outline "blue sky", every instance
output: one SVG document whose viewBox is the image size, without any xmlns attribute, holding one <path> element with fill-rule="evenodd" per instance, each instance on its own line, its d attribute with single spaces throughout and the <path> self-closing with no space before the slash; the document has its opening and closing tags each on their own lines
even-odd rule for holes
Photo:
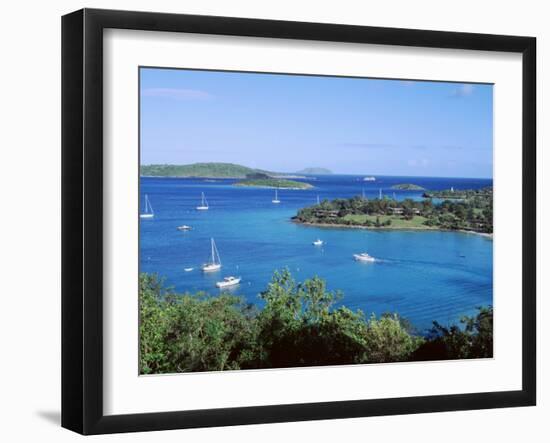
<svg viewBox="0 0 550 443">
<path fill-rule="evenodd" d="M 341 174 L 465 177 L 492 177 L 493 119 L 493 89 L 491 85 L 433 82 L 219 72 L 141 68 L 141 164 L 159 163 L 184 164 L 199 162 L 230 162 L 278 172 L 292 172 L 308 167 L 324 167 Z"/>
</svg>

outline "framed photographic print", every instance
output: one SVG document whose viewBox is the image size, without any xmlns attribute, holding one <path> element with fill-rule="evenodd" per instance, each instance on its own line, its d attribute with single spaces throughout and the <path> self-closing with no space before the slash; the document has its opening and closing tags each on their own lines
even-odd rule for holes
<svg viewBox="0 0 550 443">
<path fill-rule="evenodd" d="M 63 170 L 62 426 L 84 434 L 92 434 L 535 405 L 536 398 L 535 311 L 536 301 L 535 38 L 250 19 L 84 9 L 62 17 Z"/>
</svg>

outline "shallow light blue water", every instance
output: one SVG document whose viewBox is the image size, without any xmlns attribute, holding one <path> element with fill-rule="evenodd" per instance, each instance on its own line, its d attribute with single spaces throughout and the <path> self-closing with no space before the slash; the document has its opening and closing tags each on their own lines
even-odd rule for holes
<svg viewBox="0 0 550 443">
<path fill-rule="evenodd" d="M 492 181 L 483 179 L 379 177 L 376 182 L 364 182 L 357 176 L 320 176 L 311 182 L 316 188 L 312 190 L 279 190 L 280 205 L 271 204 L 275 191 L 268 189 L 235 187 L 232 180 L 181 179 L 171 178 L 140 178 L 141 206 L 147 193 L 155 212 L 154 219 L 140 219 L 140 271 L 157 273 L 166 278 L 166 283 L 181 292 L 205 291 L 218 295 L 215 282 L 228 275 L 242 276 L 242 283 L 231 292 L 245 297 L 250 303 L 261 304 L 257 294 L 265 288 L 275 270 L 288 267 L 298 282 L 316 275 L 325 279 L 330 290 L 340 290 L 345 294 L 340 304 L 369 313 L 398 312 L 421 330 L 430 327 L 433 319 L 443 323 L 456 322 L 461 315 L 474 313 L 476 306 L 492 304 L 493 242 L 479 235 L 445 232 L 382 231 L 309 227 L 292 223 L 290 219 L 301 207 L 316 204 L 317 194 L 322 199 L 345 198 L 360 194 L 363 188 L 368 199 L 378 197 L 380 187 L 384 195 L 420 199 L 421 192 L 391 190 L 391 185 L 399 183 L 414 183 L 429 189 L 470 189 L 493 185 Z M 203 275 L 199 266 L 210 258 L 210 237 L 215 239 L 223 265 L 220 272 Z M 379 259 L 374 263 L 358 263 L 353 260 L 352 254 L 365 251 Z M 205 193 L 210 206 L 209 211 L 196 211 L 201 192 Z M 193 231 L 182 232 L 175 229 L 180 224 L 192 225 Z M 321 247 L 312 246 L 312 242 L 319 237 L 326 243 Z M 194 267 L 193 272 L 183 272 L 188 267 Z"/>
</svg>

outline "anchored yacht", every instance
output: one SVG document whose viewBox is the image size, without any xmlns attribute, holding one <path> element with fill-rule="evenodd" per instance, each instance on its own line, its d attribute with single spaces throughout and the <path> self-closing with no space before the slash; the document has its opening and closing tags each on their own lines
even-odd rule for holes
<svg viewBox="0 0 550 443">
<path fill-rule="evenodd" d="M 241 279 L 241 277 L 227 276 L 229 277 L 225 277 L 222 281 L 217 282 L 216 285 L 219 288 L 223 288 L 236 285 L 240 283 Z"/>
</svg>

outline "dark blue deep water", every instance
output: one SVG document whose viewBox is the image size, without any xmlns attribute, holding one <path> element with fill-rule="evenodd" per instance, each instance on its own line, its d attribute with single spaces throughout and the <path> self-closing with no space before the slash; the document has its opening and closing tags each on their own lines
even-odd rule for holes
<svg viewBox="0 0 550 443">
<path fill-rule="evenodd" d="M 315 204 L 318 194 L 321 199 L 345 198 L 360 194 L 363 190 L 368 198 L 378 197 L 380 187 L 383 194 L 392 197 L 421 199 L 421 192 L 392 190 L 391 186 L 398 183 L 414 183 L 430 190 L 478 188 L 492 185 L 492 179 L 377 177 L 377 182 L 363 182 L 359 176 L 314 176 L 313 190 L 279 190 L 280 205 L 272 204 L 274 190 L 231 186 L 234 180 L 218 179 L 140 178 L 141 206 L 147 193 L 156 215 L 151 219 L 140 219 L 140 272 L 157 273 L 165 278 L 168 285 L 181 292 L 207 291 L 212 294 L 219 294 L 215 282 L 228 275 L 242 276 L 242 283 L 231 291 L 252 303 L 261 304 L 257 294 L 265 288 L 275 270 L 287 267 L 298 282 L 316 275 L 325 278 L 330 290 L 341 290 L 344 296 L 340 303 L 352 309 L 360 308 L 366 313 L 397 312 L 408 319 L 420 330 L 430 327 L 433 319 L 445 324 L 458 321 L 461 315 L 474 313 L 477 306 L 492 304 L 493 241 L 480 235 L 448 232 L 384 231 L 309 227 L 292 223 L 290 219 L 302 207 Z M 223 266 L 220 272 L 203 275 L 199 266 L 209 259 L 211 236 L 216 240 Z M 379 259 L 374 263 L 358 263 L 353 260 L 352 254 L 365 251 Z M 196 211 L 201 192 L 205 193 L 210 206 L 209 211 Z M 193 231 L 181 232 L 175 228 L 183 223 L 192 226 Z M 313 246 L 311 242 L 319 237 L 326 243 L 321 247 Z M 190 273 L 183 270 L 190 267 L 195 268 Z"/>
</svg>

